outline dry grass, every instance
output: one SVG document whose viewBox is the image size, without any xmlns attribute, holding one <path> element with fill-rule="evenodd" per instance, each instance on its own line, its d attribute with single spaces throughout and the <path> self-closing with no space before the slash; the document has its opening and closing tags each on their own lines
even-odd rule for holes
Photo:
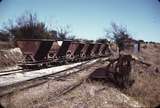
<svg viewBox="0 0 160 108">
<path fill-rule="evenodd" d="M 50 80 L 46 83 L 38 86 L 36 87 L 30 88 L 23 91 L 16 91 L 18 92 L 12 94 L 5 98 L 4 97 L 4 101 L 0 101 L 2 102 L 4 106 L 7 106 L 7 108 L 122 108 L 126 107 L 128 108 L 138 106 L 143 106 L 133 99 L 125 95 L 118 90 L 112 87 L 110 87 L 104 83 L 98 82 L 93 82 L 89 81 L 85 82 L 80 86 L 69 92 L 67 94 L 61 95 L 57 97 L 57 93 L 58 94 L 65 89 L 70 86 L 74 85 L 79 80 L 84 79 L 81 77 L 86 77 L 91 70 L 88 69 L 78 74 L 74 74 L 73 76 L 66 77 L 68 78 L 64 80 L 54 81 L 56 80 Z M 4 105 L 4 104 L 8 104 L 9 105 Z"/>
<path fill-rule="evenodd" d="M 49 83 L 47 83 L 38 87 L 29 89 L 29 90 L 19 92 L 19 91 L 8 98 L 10 103 L 8 108 L 113 108 L 136 107 L 140 107 L 144 106 L 153 107 L 157 106 L 160 102 L 160 82 L 159 84 L 160 78 L 160 73 L 156 72 L 155 68 L 159 68 L 160 62 L 159 50 L 160 46 L 158 45 L 146 45 L 147 47 L 142 49 L 141 53 L 137 56 L 141 56 L 142 59 L 152 64 L 151 68 L 138 63 L 133 63 L 133 70 L 131 74 L 135 81 L 135 82 L 132 87 L 126 90 L 122 91 L 123 92 L 127 94 L 128 96 L 122 93 L 111 85 L 102 83 L 100 82 L 84 82 L 81 86 L 66 94 L 58 97 L 55 97 L 55 93 L 59 92 L 61 88 L 64 88 L 69 85 L 73 84 L 74 81 L 75 80 L 80 76 L 74 77 L 74 80 L 57 81 L 49 81 Z M 87 69 L 86 71 L 82 73 L 84 73 L 88 71 Z"/>
<path fill-rule="evenodd" d="M 13 48 L 15 49 L 1 50 L 0 51 L 0 67 L 13 66 L 17 64 L 18 62 L 18 61 L 22 60 L 22 54 L 19 48 Z"/>
<path fill-rule="evenodd" d="M 48 108 L 125 108 L 123 107 L 128 108 L 136 106 L 141 106 L 139 103 L 121 93 L 121 92 L 111 87 L 109 87 L 105 85 L 100 82 L 96 82 L 88 83 L 86 82 L 82 84 L 82 85 L 71 92 L 65 95 L 60 97 L 53 101 L 48 102 L 46 105 L 41 105 L 45 108 L 45 107 Z"/>
<path fill-rule="evenodd" d="M 7 108 L 38 108 L 42 106 L 44 104 L 51 100 L 53 100 L 62 93 L 68 88 L 73 86 L 77 84 L 83 80 L 83 77 L 87 76 L 85 75 L 80 75 L 79 77 L 79 74 L 76 76 L 66 78 L 68 79 L 56 81 L 49 78 L 48 82 L 35 87 L 34 87 L 20 91 L 17 91 L 12 94 L 7 95 L 9 96 L 3 97 L 0 101 L 4 107 L 5 105 L 6 107 Z M 45 108 L 47 108 L 46 106 Z"/>
<path fill-rule="evenodd" d="M 157 106 L 160 102 L 160 82 L 159 84 L 160 78 L 160 73 L 155 73 L 154 70 L 150 69 L 153 67 L 147 67 L 149 68 L 145 67 L 139 66 L 135 64 L 134 69 L 134 75 L 133 73 L 135 81 L 135 82 L 132 87 L 128 89 L 125 91 L 124 92 L 133 97 L 140 102 L 141 102 L 147 106 L 152 107 L 153 107 Z"/>
<path fill-rule="evenodd" d="M 160 72 L 158 72 L 160 68 L 160 45 L 156 44 L 158 45 L 153 44 L 149 44 L 147 45 L 142 45 L 141 53 L 139 55 L 144 60 L 152 64 L 150 67 L 148 67 L 144 65 L 137 63 L 133 63 L 133 71 L 132 75 L 134 76 L 135 82 L 133 86 L 124 92 L 133 97 L 139 101 L 143 103 L 147 106 L 150 107 L 154 107 L 160 104 Z"/>
</svg>

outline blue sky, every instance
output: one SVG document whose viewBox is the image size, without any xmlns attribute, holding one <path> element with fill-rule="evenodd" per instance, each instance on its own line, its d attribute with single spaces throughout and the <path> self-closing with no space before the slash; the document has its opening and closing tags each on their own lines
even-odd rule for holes
<svg viewBox="0 0 160 108">
<path fill-rule="evenodd" d="M 69 25 L 73 35 L 74 33 L 78 37 L 90 39 L 96 39 L 104 36 L 104 30 L 105 28 L 109 29 L 112 27 L 110 26 L 111 22 L 113 22 L 126 26 L 128 30 L 132 35 L 134 38 L 139 39 L 143 39 L 149 41 L 153 41 L 160 42 L 160 2 L 157 1 L 159 0 L 2 0 L 2 2 L 0 2 L 0 28 L 2 28 L 5 21 L 6 23 L 8 19 L 16 20 L 15 19 L 20 16 L 26 11 L 33 12 L 31 13 L 36 13 L 39 19 L 40 20 L 46 22 L 49 27 L 50 28 L 58 26 L 62 26 Z"/>
</svg>

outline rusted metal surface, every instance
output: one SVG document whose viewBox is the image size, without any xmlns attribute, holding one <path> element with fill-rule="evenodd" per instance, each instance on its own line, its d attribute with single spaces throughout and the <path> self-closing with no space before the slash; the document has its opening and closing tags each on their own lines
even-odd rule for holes
<svg viewBox="0 0 160 108">
<path fill-rule="evenodd" d="M 90 76 L 90 77 L 92 80 L 95 79 L 101 79 L 101 80 L 103 79 L 108 81 L 108 80 L 114 83 L 119 87 L 121 88 L 125 88 L 129 86 L 131 86 L 131 84 L 132 84 L 134 80 L 133 81 L 130 77 L 131 70 L 132 68 L 131 66 L 132 56 L 130 55 L 120 55 L 119 58 L 111 60 L 110 59 L 110 63 L 105 67 L 99 68 L 94 71 Z"/>
<path fill-rule="evenodd" d="M 100 50 L 100 48 L 102 44 L 98 43 L 97 48 L 95 51 L 95 55 L 99 55 L 98 54 Z"/>
<path fill-rule="evenodd" d="M 42 60 L 46 57 L 47 57 L 49 51 L 52 46 L 53 41 L 42 41 L 39 47 L 35 56 L 33 57 L 38 61 Z"/>
<path fill-rule="evenodd" d="M 43 60 L 47 55 L 51 47 L 53 42 L 55 41 L 53 40 L 33 40 L 35 39 L 31 40 L 31 39 L 29 40 L 17 40 L 16 43 L 18 47 L 19 47 L 24 55 L 26 60 L 37 61 Z"/>
<path fill-rule="evenodd" d="M 73 57 L 79 45 L 79 42 L 76 42 L 68 40 L 69 41 L 63 41 L 61 47 L 60 45 L 59 49 L 56 50 L 58 50 L 57 57 L 61 58 L 59 57 L 65 57 L 63 58 L 69 57 L 67 58 Z"/>
<path fill-rule="evenodd" d="M 84 60 L 98 57 L 100 56 L 100 52 L 101 50 L 101 55 L 106 55 L 106 51 L 108 53 L 107 48 L 108 50 L 107 44 L 103 45 L 102 49 L 101 47 L 102 45 L 101 43 L 83 42 L 78 42 L 71 40 L 58 41 L 54 40 L 40 39 L 31 39 L 29 40 L 18 40 L 16 41 L 17 45 L 22 51 L 25 57 L 25 61 L 26 62 L 22 63 L 22 67 L 24 66 L 28 66 L 25 68 L 32 66 L 37 66 L 39 67 L 52 65 L 55 63 L 65 63 L 80 60 Z M 23 65 L 24 64 L 26 65 Z"/>
<path fill-rule="evenodd" d="M 74 42 L 72 41 L 68 49 L 67 53 L 67 57 L 72 58 L 74 57 L 75 52 L 80 44 L 79 42 Z"/>
<path fill-rule="evenodd" d="M 57 57 L 57 54 L 61 46 L 62 41 L 56 41 L 52 43 L 52 46 L 49 51 L 48 55 L 48 59 L 53 59 Z"/>
<path fill-rule="evenodd" d="M 108 54 L 109 56 L 111 52 L 110 51 L 109 45 L 107 43 L 106 45 L 104 54 L 108 56 Z"/>
<path fill-rule="evenodd" d="M 76 50 L 74 54 L 75 58 L 81 57 L 80 56 L 81 52 L 85 45 L 84 43 L 79 43 L 79 45 Z"/>
<path fill-rule="evenodd" d="M 58 58 L 63 57 L 64 58 L 65 57 L 69 47 L 72 41 L 63 41 L 61 46 L 57 54 L 57 56 Z"/>
<path fill-rule="evenodd" d="M 24 54 L 32 54 L 34 56 L 36 53 L 41 43 L 41 41 L 17 41 L 17 45 L 21 50 L 23 53 Z"/>
<path fill-rule="evenodd" d="M 92 50 L 95 44 L 91 43 L 90 42 L 86 52 L 86 57 L 90 57 L 91 55 Z"/>
<path fill-rule="evenodd" d="M 21 50 L 26 59 L 27 59 L 27 57 L 31 58 L 34 62 L 35 61 L 34 57 L 36 54 L 38 50 L 41 43 L 41 41 L 35 41 L 29 40 L 31 41 L 25 41 L 21 40 L 16 42 L 17 45 Z"/>
<path fill-rule="evenodd" d="M 100 48 L 102 44 L 100 43 L 96 43 L 94 46 L 93 50 L 92 48 L 91 56 L 95 57 L 99 55 Z"/>
<path fill-rule="evenodd" d="M 99 55 L 102 56 L 104 55 L 104 53 L 106 46 L 105 44 L 102 44 L 99 51 Z"/>
<path fill-rule="evenodd" d="M 86 56 L 86 53 L 89 46 L 89 43 L 85 43 L 83 49 L 81 50 L 81 54 L 80 55 L 82 58 Z"/>
<path fill-rule="evenodd" d="M 105 56 L 110 54 L 109 45 L 107 44 L 102 44 L 99 49 L 99 55 L 101 56 Z"/>
</svg>

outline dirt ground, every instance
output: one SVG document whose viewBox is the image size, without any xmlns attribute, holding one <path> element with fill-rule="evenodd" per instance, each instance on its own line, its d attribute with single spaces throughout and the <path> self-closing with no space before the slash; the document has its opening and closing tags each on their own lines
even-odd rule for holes
<svg viewBox="0 0 160 108">
<path fill-rule="evenodd" d="M 79 87 L 74 90 L 70 93 L 63 96 L 53 101 L 47 103 L 47 107 L 52 108 L 52 107 L 61 108 L 65 107 L 68 108 L 72 107 L 73 108 L 107 108 L 114 107 L 112 108 L 127 107 L 155 107 L 159 105 L 160 103 L 160 52 L 160 44 L 142 44 L 141 47 L 141 52 L 137 54 L 134 55 L 140 59 L 152 65 L 148 66 L 138 62 L 134 61 L 132 63 L 132 71 L 131 75 L 134 79 L 135 81 L 133 85 L 129 88 L 124 90 L 119 90 L 117 89 L 109 83 L 105 84 L 98 82 L 89 82 L 84 83 Z"/>
<path fill-rule="evenodd" d="M 114 87 L 112 84 L 108 83 L 96 82 L 92 82 L 89 80 L 85 81 L 78 87 L 74 89 L 70 92 L 62 95 L 57 96 L 58 93 L 75 84 L 82 79 L 88 72 L 92 72 L 95 70 L 86 70 L 81 73 L 82 74 L 77 74 L 67 78 L 66 80 L 62 79 L 57 81 L 53 80 L 50 80 L 46 83 L 39 86 L 35 87 L 22 91 L 17 91 L 16 93 L 12 94 L 11 94 L 3 100 L 2 99 L 3 104 L 4 104 L 8 103 L 7 108 L 121 108 L 144 107 L 154 107 L 160 104 L 160 48 L 160 44 L 143 44 L 141 47 L 141 51 L 140 53 L 135 55 L 135 56 L 144 61 L 151 64 L 151 66 L 147 66 L 138 62 L 133 62 L 132 65 L 132 77 L 134 78 L 135 82 L 132 86 L 131 88 L 124 90 L 120 90 Z M 99 65 L 97 68 L 102 66 L 103 65 Z M 107 64 L 102 64 L 105 65 Z"/>
<path fill-rule="evenodd" d="M 104 83 L 105 84 L 98 82 L 92 82 L 89 80 L 85 80 L 91 72 L 92 72 L 97 68 L 106 65 L 106 63 L 101 63 L 99 64 L 93 65 L 94 69 L 88 69 L 84 70 L 79 73 L 71 75 L 64 79 L 64 78 L 57 80 L 52 80 L 52 77 L 48 79 L 49 80 L 45 83 L 38 86 L 20 91 L 17 91 L 11 94 L 4 97 L 1 101 L 1 105 L 5 106 L 8 108 L 110 108 L 129 107 L 139 107 L 144 106 L 132 98 L 122 93 L 118 90 Z M 63 92 L 65 91 L 70 88 L 70 87 L 75 86 L 80 84 L 80 82 L 84 82 L 81 85 L 74 89 L 69 92 Z"/>
<path fill-rule="evenodd" d="M 87 81 L 80 86 L 71 92 L 67 94 L 57 98 L 53 101 L 46 102 L 48 103 L 43 105 L 41 105 L 45 108 L 46 106 L 49 108 L 122 108 L 127 107 L 125 108 L 140 107 L 144 106 L 130 97 L 127 96 L 116 89 L 108 86 L 109 85 L 104 85 L 100 83 L 94 82 L 94 83 L 92 82 L 88 83 Z"/>
</svg>

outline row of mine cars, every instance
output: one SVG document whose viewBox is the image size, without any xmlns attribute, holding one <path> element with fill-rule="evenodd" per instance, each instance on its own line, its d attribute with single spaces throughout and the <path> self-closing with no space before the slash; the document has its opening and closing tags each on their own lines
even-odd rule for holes
<svg viewBox="0 0 160 108">
<path fill-rule="evenodd" d="M 104 43 L 88 42 L 79 41 L 69 40 L 59 41 L 48 39 L 24 39 L 22 40 L 16 40 L 16 46 L 20 48 L 24 56 L 24 59 L 21 65 L 22 66 L 26 68 L 36 66 L 47 66 L 66 63 L 71 62 L 75 62 L 97 58 L 102 57 L 109 56 L 111 52 L 110 53 L 110 48 L 108 43 Z"/>
</svg>

